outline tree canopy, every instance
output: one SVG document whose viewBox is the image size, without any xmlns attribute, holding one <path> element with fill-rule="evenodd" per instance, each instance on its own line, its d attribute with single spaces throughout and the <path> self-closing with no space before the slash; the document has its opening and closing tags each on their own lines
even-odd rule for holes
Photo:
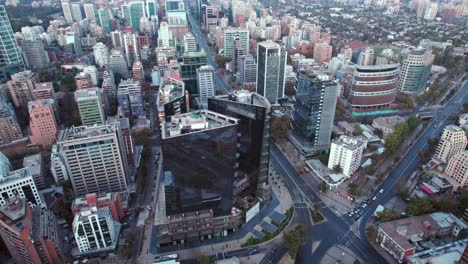
<svg viewBox="0 0 468 264">
<path fill-rule="evenodd" d="M 296 258 L 297 253 L 299 246 L 303 245 L 306 241 L 304 226 L 300 224 L 290 231 L 284 234 L 284 240 L 290 256 L 294 259 Z"/>
</svg>

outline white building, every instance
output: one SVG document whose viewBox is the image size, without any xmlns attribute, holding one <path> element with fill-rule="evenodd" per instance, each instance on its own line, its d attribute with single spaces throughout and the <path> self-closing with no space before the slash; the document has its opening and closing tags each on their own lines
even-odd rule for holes
<svg viewBox="0 0 468 264">
<path fill-rule="evenodd" d="M 53 145 L 52 149 L 51 150 L 51 171 L 55 181 L 57 185 L 64 181 L 68 181 L 69 179 L 67 170 L 65 166 L 65 161 L 59 152 L 59 148 L 57 145 Z"/>
<path fill-rule="evenodd" d="M 110 53 L 109 60 L 109 67 L 113 72 L 115 74 L 121 74 L 124 78 L 128 78 L 129 76 L 128 65 L 125 56 L 121 50 L 117 49 L 112 49 Z"/>
<path fill-rule="evenodd" d="M 252 55 L 248 55 L 246 56 L 241 57 L 239 65 L 239 80 L 242 85 L 256 85 L 257 65 Z"/>
<path fill-rule="evenodd" d="M 158 47 L 162 47 L 169 48 L 167 47 L 175 48 L 175 41 L 174 39 L 172 30 L 169 27 L 168 23 L 166 22 L 161 22 L 160 27 L 158 31 Z"/>
<path fill-rule="evenodd" d="M 374 65 L 374 49 L 373 49 L 369 47 L 367 48 L 359 54 L 358 63 L 360 65 L 366 66 L 373 65 Z"/>
<path fill-rule="evenodd" d="M 245 29 L 241 29 L 229 28 L 231 29 L 226 29 L 224 32 L 224 56 L 228 58 L 232 58 L 234 54 L 235 44 L 234 46 L 235 39 L 239 39 L 241 46 L 245 52 L 245 54 L 249 54 L 249 30 Z"/>
<path fill-rule="evenodd" d="M 185 33 L 184 38 L 184 52 L 193 52 L 197 51 L 197 46 L 195 38 L 192 33 L 188 32 L 189 33 Z"/>
<path fill-rule="evenodd" d="M 110 33 L 112 42 L 114 48 L 119 49 L 123 48 L 124 47 L 124 43 L 123 36 L 122 32 L 118 30 L 117 30 Z"/>
<path fill-rule="evenodd" d="M 338 165 L 341 169 L 343 174 L 348 177 L 355 173 L 360 166 L 361 161 L 364 150 L 366 147 L 367 143 L 352 137 L 343 135 L 341 137 L 332 141 L 329 159 L 328 166 L 329 169 L 333 169 Z"/>
<path fill-rule="evenodd" d="M 21 198 L 25 198 L 29 203 L 45 208 L 46 204 L 42 200 L 41 196 L 40 196 L 35 183 L 33 177 L 29 168 L 22 168 L 14 171 L 10 171 L 5 175 L 0 177 L 0 206 L 7 205 L 7 199 L 16 195 L 17 195 Z"/>
<path fill-rule="evenodd" d="M 65 169 L 68 176 L 71 181 L 75 194 L 79 196 L 89 193 L 114 192 L 127 191 L 127 160 L 124 145 L 123 136 L 117 123 L 110 125 L 102 125 L 71 127 L 61 131 L 58 137 L 57 144 L 54 146 L 57 157 L 56 162 L 61 162 L 60 167 Z"/>
<path fill-rule="evenodd" d="M 205 66 L 201 66 L 201 67 L 197 69 L 197 76 L 198 88 L 200 100 L 201 105 L 205 108 L 207 107 L 208 102 L 208 98 L 212 97 L 215 95 L 214 90 L 214 78 L 213 71 L 214 71 L 213 67 L 207 65 Z"/>
<path fill-rule="evenodd" d="M 457 126 L 453 125 L 449 125 L 445 127 L 438 145 L 435 152 L 434 159 L 440 162 L 445 163 L 449 161 L 451 157 L 458 153 L 464 151 L 467 145 L 467 138 L 464 130 Z"/>
<path fill-rule="evenodd" d="M 108 64 L 109 62 L 109 50 L 105 44 L 101 42 L 99 42 L 93 47 L 93 51 L 95 62 L 100 68 L 101 68 Z"/>
<path fill-rule="evenodd" d="M 72 23 L 73 21 L 73 17 L 70 2 L 68 1 L 63 1 L 61 2 L 63 14 L 66 22 L 68 23 Z"/>
<path fill-rule="evenodd" d="M 84 66 L 82 72 L 88 74 L 91 78 L 91 80 L 94 86 L 96 86 L 98 85 L 99 77 L 99 73 L 96 67 L 97 66 L 91 65 L 86 65 L 88 66 Z"/>
<path fill-rule="evenodd" d="M 97 208 L 94 206 L 90 208 L 84 208 L 75 215 L 72 226 L 75 239 L 80 253 L 91 253 L 111 251 L 116 248 L 119 236 L 121 224 L 113 220 L 109 207 Z"/>
</svg>

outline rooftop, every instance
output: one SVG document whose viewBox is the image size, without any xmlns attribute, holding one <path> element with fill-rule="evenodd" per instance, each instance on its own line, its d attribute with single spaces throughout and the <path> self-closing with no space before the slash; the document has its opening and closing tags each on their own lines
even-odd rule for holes
<svg viewBox="0 0 468 264">
<path fill-rule="evenodd" d="M 202 131 L 208 130 L 234 125 L 238 123 L 238 119 L 237 119 L 208 110 L 201 110 L 193 112 L 171 116 L 171 122 L 166 122 L 164 121 L 161 123 L 163 139 L 168 138 L 174 137 L 186 134 L 195 133 Z"/>
<path fill-rule="evenodd" d="M 92 137 L 102 135 L 112 134 L 117 128 L 117 124 L 110 124 L 109 125 L 105 125 L 83 126 L 79 126 L 77 127 L 73 126 L 63 130 L 61 130 L 57 142 L 63 141 Z"/>
<path fill-rule="evenodd" d="M 464 132 L 463 129 L 458 126 L 454 125 L 447 125 L 444 129 L 444 131 L 447 131 L 452 133 L 463 132 Z"/>
<path fill-rule="evenodd" d="M 373 123 L 377 124 L 381 126 L 387 127 L 391 127 L 392 128 L 398 124 L 403 122 L 407 119 L 406 118 L 396 115 L 392 116 L 384 117 L 379 117 L 373 120 Z"/>
<path fill-rule="evenodd" d="M 28 177 L 28 176 L 32 177 L 31 171 L 29 167 L 28 169 L 27 167 L 25 168 L 21 168 L 17 170 L 13 171 L 11 171 L 4 177 L 0 177 L 0 183 L 3 183 L 12 180 Z"/>
<path fill-rule="evenodd" d="M 25 198 L 13 197 L 9 199 L 8 204 L 4 205 L 5 206 L 0 207 L 0 212 L 5 216 L 9 218 L 7 219 L 1 219 L 3 220 L 12 221 L 16 221 L 23 217 L 25 217 L 24 216 L 26 212 L 26 202 Z M 20 229 L 21 229 L 20 226 L 16 226 Z M 2 218 L 1 216 L 0 219 Z"/>
<path fill-rule="evenodd" d="M 269 101 L 264 97 L 255 92 L 251 92 L 248 90 L 243 89 L 239 90 L 236 90 L 232 92 L 227 95 L 221 95 L 215 96 L 216 99 L 233 101 L 238 102 L 244 104 L 254 105 L 261 106 L 267 108 L 267 112 L 269 112 L 271 108 L 271 105 Z"/>
<path fill-rule="evenodd" d="M 47 107 L 54 104 L 54 100 L 52 99 L 38 99 L 40 100 L 30 101 L 28 103 L 28 111 L 30 111 L 33 109 L 38 108 Z"/>
<path fill-rule="evenodd" d="M 359 148 L 366 143 L 356 137 L 346 136 L 348 135 L 343 135 L 336 139 L 336 137 L 333 141 L 333 143 L 347 148 L 347 149 L 354 150 Z"/>
<path fill-rule="evenodd" d="M 468 244 L 468 239 L 461 240 L 451 243 L 445 245 L 420 252 L 407 257 L 407 263 L 416 264 L 426 264 L 428 263 L 435 264 L 458 263 L 463 253 L 465 248 Z"/>
<path fill-rule="evenodd" d="M 92 87 L 94 88 L 90 88 L 78 90 L 74 92 L 75 101 L 76 100 L 83 99 L 85 98 L 98 96 L 100 93 L 101 89 L 96 87 Z"/>
</svg>

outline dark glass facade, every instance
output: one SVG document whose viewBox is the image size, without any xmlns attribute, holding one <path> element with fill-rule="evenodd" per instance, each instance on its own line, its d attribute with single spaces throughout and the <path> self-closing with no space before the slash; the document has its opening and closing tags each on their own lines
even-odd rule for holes
<svg viewBox="0 0 468 264">
<path fill-rule="evenodd" d="M 242 177 L 245 175 L 249 178 L 250 186 L 250 191 L 255 192 L 258 186 L 268 182 L 269 160 L 270 128 L 270 112 L 267 113 L 267 108 L 263 106 L 238 102 L 227 96 L 221 96 L 220 98 L 208 98 L 208 108 L 209 110 L 239 119 L 240 144 L 239 153 L 239 176 Z"/>
<path fill-rule="evenodd" d="M 169 121 L 171 116 L 183 113 L 187 113 L 188 112 L 187 105 L 188 95 L 184 95 L 177 98 L 165 104 L 164 105 L 164 112 L 166 120 L 167 121 Z"/>
<path fill-rule="evenodd" d="M 190 133 L 163 139 L 162 143 L 163 165 L 166 200 L 166 215 L 171 215 L 208 209 L 212 209 L 215 215 L 230 215 L 233 204 L 233 182 L 237 172 L 238 124 L 231 124 L 222 127 Z"/>
</svg>

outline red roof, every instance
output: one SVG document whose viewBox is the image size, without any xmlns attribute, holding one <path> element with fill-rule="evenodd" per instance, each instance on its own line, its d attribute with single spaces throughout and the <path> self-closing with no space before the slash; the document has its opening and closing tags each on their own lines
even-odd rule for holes
<svg viewBox="0 0 468 264">
<path fill-rule="evenodd" d="M 432 190 L 427 186 L 426 185 L 424 182 L 422 185 L 421 183 L 421 187 L 427 194 L 431 195 L 434 194 L 434 191 Z"/>
</svg>

